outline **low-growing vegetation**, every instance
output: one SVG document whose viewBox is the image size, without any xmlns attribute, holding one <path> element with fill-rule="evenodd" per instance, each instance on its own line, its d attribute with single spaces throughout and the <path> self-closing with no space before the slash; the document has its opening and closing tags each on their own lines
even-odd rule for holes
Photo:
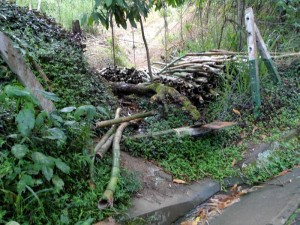
<svg viewBox="0 0 300 225">
<path fill-rule="evenodd" d="M 100 160 L 94 158 L 94 146 L 97 136 L 102 136 L 108 128 L 96 128 L 95 121 L 110 119 L 117 106 L 123 105 L 122 115 L 132 114 L 145 111 L 155 111 L 156 115 L 137 122 L 140 130 L 133 127 L 126 129 L 122 150 L 129 152 L 132 156 L 141 157 L 153 162 L 175 178 L 190 183 L 208 177 L 222 182 L 225 178 L 238 177 L 248 184 L 258 184 L 271 178 L 283 171 L 300 165 L 300 147 L 299 138 L 284 138 L 285 132 L 295 130 L 299 136 L 300 114 L 300 97 L 299 58 L 276 62 L 283 82 L 277 86 L 273 84 L 264 65 L 260 62 L 262 106 L 258 117 L 253 116 L 253 106 L 251 96 L 248 64 L 243 61 L 227 63 L 214 84 L 214 96 L 203 104 L 194 102 L 198 109 L 189 102 L 189 106 L 182 104 L 183 94 L 175 102 L 169 91 L 164 96 L 150 99 L 145 96 L 114 96 L 108 82 L 97 73 L 88 69 L 88 63 L 84 56 L 83 36 L 77 36 L 65 30 L 52 19 L 43 14 L 19 7 L 4 0 L 0 0 L 0 30 L 8 35 L 15 43 L 15 48 L 19 50 L 34 73 L 45 88 L 44 97 L 55 102 L 57 110 L 49 113 L 42 110 L 36 97 L 18 81 L 4 60 L 0 58 L 0 223 L 5 224 L 13 220 L 21 224 L 92 224 L 110 216 L 124 215 L 130 204 L 130 199 L 141 187 L 134 172 L 121 168 L 121 172 L 111 208 L 100 209 L 96 206 L 110 180 L 111 165 L 113 161 L 111 153 Z M 188 40 L 178 46 L 177 57 L 187 52 L 199 51 L 223 47 L 228 49 L 241 51 L 246 45 L 237 46 L 240 29 L 231 19 L 235 14 L 230 10 L 235 1 L 226 3 L 206 1 L 184 3 L 184 1 L 166 1 L 171 6 L 192 8 L 184 12 L 195 13 L 199 18 L 199 25 L 203 30 L 198 30 L 188 21 L 180 26 L 185 26 L 183 36 Z M 42 12 L 52 15 L 68 29 L 71 24 L 71 20 L 78 17 L 88 20 L 89 15 L 98 14 L 98 19 L 105 18 L 93 7 L 107 7 L 105 12 L 117 8 L 114 14 L 115 18 L 121 9 L 133 13 L 131 23 L 140 22 L 141 16 L 147 16 L 152 5 L 137 4 L 143 9 L 137 12 L 136 5 L 120 5 L 114 1 L 105 1 L 102 6 L 98 1 L 77 1 L 49 1 L 42 4 Z M 268 36 L 267 43 L 272 50 L 298 50 L 299 30 L 297 7 L 299 3 L 292 1 L 290 5 L 278 0 L 273 8 L 269 3 L 264 7 L 256 2 L 252 6 L 259 11 L 258 20 L 262 19 L 268 8 L 273 12 L 281 11 L 283 18 L 275 23 L 289 23 L 295 30 L 277 29 L 271 33 L 267 26 L 263 28 Z M 170 134 L 136 139 L 131 137 L 137 133 L 151 133 L 175 128 L 209 123 L 217 120 L 237 122 L 235 126 L 222 130 L 215 131 L 200 137 L 180 137 Z M 275 151 L 267 151 L 264 157 L 249 165 L 238 164 L 244 158 L 251 144 L 262 143 L 273 143 Z M 117 49 L 117 65 L 126 62 L 121 44 Z M 49 79 L 49 83 L 44 81 L 32 63 L 37 63 Z M 126 25 L 126 13 L 117 18 L 117 24 Z M 220 17 L 213 18 L 212 14 L 223 15 L 227 11 L 231 11 L 220 24 Z M 175 42 L 181 37 L 169 34 L 168 42 Z M 197 111 L 196 116 L 183 109 L 190 108 Z M 163 8 L 159 1 L 155 1 L 156 10 Z M 16 1 L 22 5 L 28 5 L 30 1 Z M 275 20 L 272 14 L 265 22 L 271 22 Z M 289 40 L 286 35 L 290 35 L 295 41 Z M 75 7 L 68 11 L 70 5 Z M 148 85 L 155 87 L 157 83 Z M 35 7 L 37 1 L 33 1 Z"/>
</svg>

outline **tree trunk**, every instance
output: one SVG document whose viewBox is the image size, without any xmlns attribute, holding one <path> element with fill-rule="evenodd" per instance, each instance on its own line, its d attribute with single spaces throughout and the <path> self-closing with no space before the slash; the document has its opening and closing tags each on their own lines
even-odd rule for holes
<svg viewBox="0 0 300 225">
<path fill-rule="evenodd" d="M 136 69 L 136 55 L 135 52 L 136 54 L 135 49 L 136 49 L 135 42 L 135 38 L 134 29 L 132 26 L 132 33 L 133 47 L 132 45 L 133 50 L 134 64 Z"/>
<path fill-rule="evenodd" d="M 196 107 L 193 105 L 187 97 L 181 94 L 175 89 L 171 87 L 167 86 L 164 85 L 160 83 L 142 84 L 135 85 L 131 84 L 116 83 L 112 84 L 114 93 L 115 92 L 122 93 L 122 91 L 129 94 L 130 89 L 131 93 L 144 95 L 146 93 L 157 93 L 151 97 L 151 101 L 155 101 L 164 103 L 169 99 L 171 99 L 176 103 L 181 105 L 181 109 L 186 112 L 190 114 L 191 118 L 195 119 L 193 120 L 197 120 L 200 118 L 200 114 Z"/>
<path fill-rule="evenodd" d="M 206 17 L 206 28 L 208 26 L 210 13 L 211 9 L 211 0 L 208 0 L 207 2 Z"/>
<path fill-rule="evenodd" d="M 167 14 L 167 10 L 165 1 L 163 1 L 163 9 L 164 25 L 165 32 L 164 33 L 164 39 L 165 55 L 165 61 L 167 64 L 168 60 L 168 29 Z"/>
<path fill-rule="evenodd" d="M 60 24 L 61 22 L 61 3 L 60 5 L 61 1 L 62 0 L 57 0 L 58 6 L 59 22 Z"/>
<path fill-rule="evenodd" d="M 142 18 L 140 15 L 140 21 L 139 21 L 140 23 L 142 34 L 143 41 L 145 46 L 147 58 L 148 69 L 150 78 L 150 81 L 153 82 L 153 77 L 151 67 L 150 57 L 149 50 L 145 35 L 144 30 L 143 21 L 142 23 Z"/>
<path fill-rule="evenodd" d="M 32 0 L 30 0 L 29 3 L 29 10 L 32 10 Z"/>
<path fill-rule="evenodd" d="M 238 5 L 237 21 L 238 31 L 238 40 L 237 51 L 242 51 L 243 49 L 243 34 L 242 30 L 243 24 L 244 23 L 243 18 L 244 18 L 243 13 L 245 9 L 245 0 L 239 0 L 237 1 Z"/>
<path fill-rule="evenodd" d="M 183 35 L 183 5 L 181 5 L 180 8 L 180 35 L 182 43 L 183 43 L 184 40 Z"/>
<path fill-rule="evenodd" d="M 38 2 L 37 11 L 40 12 L 41 10 L 41 4 L 42 0 L 38 0 Z"/>
<path fill-rule="evenodd" d="M 221 41 L 222 43 L 224 29 L 227 21 L 226 14 L 226 1 L 224 0 L 223 5 L 224 6 L 223 11 L 223 17 L 224 19 L 223 24 L 221 28 L 221 31 L 219 40 L 218 45 L 218 49 L 222 48 L 221 47 Z"/>
<path fill-rule="evenodd" d="M 113 62 L 114 66 L 116 66 L 116 62 L 115 49 L 115 41 L 114 28 L 113 19 L 113 15 L 114 14 L 110 13 L 110 23 L 112 35 L 112 46 L 113 58 Z"/>
<path fill-rule="evenodd" d="M 73 34 L 76 34 L 81 33 L 81 29 L 79 20 L 73 20 L 72 23 L 72 30 Z"/>
</svg>

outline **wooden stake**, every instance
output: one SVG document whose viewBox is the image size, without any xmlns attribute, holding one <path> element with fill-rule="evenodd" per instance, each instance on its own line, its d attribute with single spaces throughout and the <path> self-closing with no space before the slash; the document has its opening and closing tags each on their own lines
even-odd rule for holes
<svg viewBox="0 0 300 225">
<path fill-rule="evenodd" d="M 254 104 L 254 113 L 255 117 L 258 117 L 260 113 L 261 102 L 260 89 L 259 79 L 258 72 L 257 50 L 256 38 L 255 29 L 254 16 L 252 8 L 250 7 L 245 10 L 245 18 L 246 30 L 248 34 L 247 40 L 248 46 L 249 67 L 250 71 L 251 88 L 252 92 L 252 96 Z"/>
<path fill-rule="evenodd" d="M 268 70 L 274 83 L 277 84 L 277 83 L 281 83 L 281 79 L 277 70 L 272 59 L 271 60 L 271 56 L 268 51 L 266 45 L 264 41 L 256 24 L 254 24 L 255 28 L 256 40 L 258 49 Z"/>
</svg>

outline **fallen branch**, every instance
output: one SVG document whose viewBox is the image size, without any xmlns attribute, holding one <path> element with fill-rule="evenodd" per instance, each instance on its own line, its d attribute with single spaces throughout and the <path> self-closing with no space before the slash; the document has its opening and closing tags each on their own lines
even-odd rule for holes
<svg viewBox="0 0 300 225">
<path fill-rule="evenodd" d="M 232 122 L 213 121 L 215 122 L 213 122 L 208 124 L 197 126 L 182 127 L 178 128 L 161 131 L 144 134 L 140 134 L 130 137 L 130 139 L 138 139 L 148 137 L 154 137 L 164 135 L 173 134 L 177 136 L 177 137 L 192 136 L 199 136 L 207 134 L 215 130 L 218 130 L 230 127 L 236 125 L 236 123 Z"/>
<path fill-rule="evenodd" d="M 110 125 L 122 123 L 127 122 L 133 120 L 134 120 L 151 116 L 153 116 L 157 113 L 154 111 L 149 111 L 151 112 L 140 113 L 125 117 L 123 117 L 115 119 L 105 121 L 101 121 L 96 123 L 96 127 L 100 128 L 103 127 L 110 126 Z"/>
<path fill-rule="evenodd" d="M 142 84 L 135 85 L 131 84 L 115 83 L 112 84 L 113 90 L 114 92 L 132 94 L 132 93 L 137 94 L 149 94 L 157 93 L 151 97 L 151 101 L 165 102 L 165 100 L 169 98 L 173 99 L 173 101 L 181 105 L 182 110 L 188 112 L 194 120 L 198 120 L 200 118 L 200 114 L 196 107 L 193 105 L 189 99 L 181 94 L 175 89 L 171 87 L 167 86 L 164 85 L 160 83 Z M 124 122 L 126 121 L 121 121 Z"/>
<path fill-rule="evenodd" d="M 117 130 L 113 141 L 113 162 L 110 180 L 102 197 L 99 201 L 98 204 L 98 208 L 101 210 L 107 207 L 112 206 L 113 206 L 113 199 L 114 195 L 117 185 L 120 173 L 120 143 L 123 131 L 130 123 L 126 122 L 127 123 L 122 123 Z"/>
</svg>

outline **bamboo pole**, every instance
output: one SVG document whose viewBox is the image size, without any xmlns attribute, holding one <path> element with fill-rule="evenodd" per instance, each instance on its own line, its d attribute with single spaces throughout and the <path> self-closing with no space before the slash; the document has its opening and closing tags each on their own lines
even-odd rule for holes
<svg viewBox="0 0 300 225">
<path fill-rule="evenodd" d="M 101 198 L 98 203 L 98 208 L 101 210 L 109 206 L 113 206 L 113 199 L 114 195 L 117 185 L 120 173 L 120 143 L 122 136 L 123 130 L 131 123 L 125 122 L 127 123 L 122 123 L 117 130 L 113 141 L 113 162 L 110 180 Z"/>
<path fill-rule="evenodd" d="M 126 122 L 133 120 L 147 117 L 155 115 L 157 113 L 154 111 L 149 111 L 151 112 L 140 113 L 125 117 L 123 117 L 115 119 L 105 121 L 101 121 L 96 123 L 96 127 L 99 128 L 121 123 Z"/>
<path fill-rule="evenodd" d="M 96 151 L 95 155 L 99 156 L 101 159 L 105 156 L 104 155 L 108 150 L 112 144 L 115 134 L 112 134 L 102 146 Z"/>
<path fill-rule="evenodd" d="M 104 145 L 111 135 L 115 132 L 116 128 L 116 127 L 114 124 L 107 133 L 103 136 L 94 149 L 94 153 L 95 153 L 100 149 L 102 145 Z M 115 115 L 115 119 L 118 119 L 120 116 L 121 108 L 117 108 Z"/>
</svg>

